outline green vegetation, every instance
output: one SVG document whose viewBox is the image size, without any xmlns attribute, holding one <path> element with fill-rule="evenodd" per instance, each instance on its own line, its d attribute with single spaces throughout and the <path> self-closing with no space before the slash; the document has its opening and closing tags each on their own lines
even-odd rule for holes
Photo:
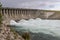
<svg viewBox="0 0 60 40">
<path fill-rule="evenodd" d="M 0 10 L 2 5 L 0 1 L 0 3 Z"/>
<path fill-rule="evenodd" d="M 30 40 L 30 34 L 27 32 L 26 32 L 21 36 L 26 40 Z"/>
<path fill-rule="evenodd" d="M 1 9 L 2 4 L 1 3 L 0 1 L 0 26 L 1 28 L 2 20 Z"/>
</svg>

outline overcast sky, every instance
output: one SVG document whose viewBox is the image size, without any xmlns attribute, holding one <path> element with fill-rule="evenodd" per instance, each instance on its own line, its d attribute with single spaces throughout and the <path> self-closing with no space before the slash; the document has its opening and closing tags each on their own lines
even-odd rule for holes
<svg viewBox="0 0 60 40">
<path fill-rule="evenodd" d="M 27 8 L 40 9 L 47 9 L 56 10 L 60 10 L 60 0 L 0 0 L 1 4 L 2 2 L 3 7 L 8 7 L 21 8 Z"/>
</svg>

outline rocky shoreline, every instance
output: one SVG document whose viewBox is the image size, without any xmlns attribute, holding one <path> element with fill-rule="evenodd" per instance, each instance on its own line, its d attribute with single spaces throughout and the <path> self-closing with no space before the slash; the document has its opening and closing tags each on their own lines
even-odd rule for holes
<svg viewBox="0 0 60 40">
<path fill-rule="evenodd" d="M 2 27 L 0 27 L 0 40 L 24 40 L 20 35 L 11 29 L 11 28 L 6 25 L 2 24 Z"/>
</svg>

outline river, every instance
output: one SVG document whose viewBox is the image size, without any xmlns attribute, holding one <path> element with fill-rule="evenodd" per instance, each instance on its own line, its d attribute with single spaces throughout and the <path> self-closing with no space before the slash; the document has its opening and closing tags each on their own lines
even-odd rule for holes
<svg viewBox="0 0 60 40">
<path fill-rule="evenodd" d="M 13 25 L 15 30 L 18 32 L 22 31 L 23 32 L 30 32 L 31 36 L 31 40 L 60 40 L 60 20 L 45 20 L 38 18 L 34 19 L 28 19 L 30 20 L 21 19 L 20 21 L 16 22 L 13 20 L 10 21 L 10 25 Z"/>
</svg>

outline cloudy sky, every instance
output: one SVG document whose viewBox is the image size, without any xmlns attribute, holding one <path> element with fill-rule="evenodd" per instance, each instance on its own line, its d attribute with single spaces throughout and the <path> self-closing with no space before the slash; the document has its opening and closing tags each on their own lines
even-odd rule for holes
<svg viewBox="0 0 60 40">
<path fill-rule="evenodd" d="M 60 10 L 60 0 L 0 0 L 1 4 L 2 2 L 3 7 L 8 7 L 21 8 L 28 8 L 39 9 L 43 9 L 56 10 Z"/>
</svg>

